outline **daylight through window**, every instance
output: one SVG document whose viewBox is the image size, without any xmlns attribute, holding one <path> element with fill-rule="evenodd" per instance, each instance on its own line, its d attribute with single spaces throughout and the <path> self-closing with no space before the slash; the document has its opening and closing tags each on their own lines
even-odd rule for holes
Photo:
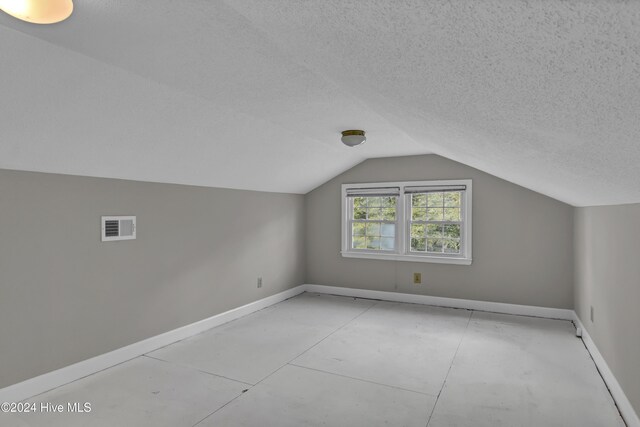
<svg viewBox="0 0 640 427">
<path fill-rule="evenodd" d="M 343 185 L 343 256 L 467 264 L 471 264 L 471 180 L 457 180 L 455 181 L 433 181 Z"/>
</svg>

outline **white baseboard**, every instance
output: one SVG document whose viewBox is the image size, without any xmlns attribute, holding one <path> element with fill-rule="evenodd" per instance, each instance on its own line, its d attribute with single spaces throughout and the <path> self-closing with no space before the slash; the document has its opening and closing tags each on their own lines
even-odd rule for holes
<svg viewBox="0 0 640 427">
<path fill-rule="evenodd" d="M 640 427 L 640 419 L 631 404 L 601 353 L 600 352 L 576 313 L 574 311 L 574 321 L 576 326 L 582 329 L 582 339 L 593 359 L 611 394 L 622 416 L 628 427 Z"/>
<path fill-rule="evenodd" d="M 305 286 L 301 285 L 296 287 L 208 318 L 132 344 L 118 349 L 27 380 L 7 387 L 0 390 L 0 402 L 18 402 L 116 365 L 170 344 L 239 318 L 295 296 L 305 291 Z"/>
<path fill-rule="evenodd" d="M 309 284 L 305 284 L 211 317 L 104 354 L 33 378 L 13 385 L 0 390 L 0 402 L 17 402 L 44 392 L 132 359 L 157 349 L 260 310 L 305 292 L 319 293 L 373 299 L 447 307 L 566 320 L 572 320 L 582 331 L 582 338 L 611 393 L 628 427 L 640 427 L 640 421 L 631 404 L 590 336 L 573 310 L 490 302 L 400 293 Z"/>
<path fill-rule="evenodd" d="M 312 292 L 371 299 L 376 299 L 397 302 L 411 303 L 444 307 L 458 308 L 499 313 L 567 320 L 574 320 L 574 311 L 569 309 L 563 309 L 521 305 L 441 297 L 394 292 L 380 291 L 320 285 L 308 284 L 304 286 L 307 292 Z"/>
<path fill-rule="evenodd" d="M 595 344 L 584 327 L 574 310 L 490 302 L 409 294 L 394 292 L 378 291 L 331 286 L 307 284 L 304 289 L 309 292 L 400 302 L 466 309 L 509 314 L 568 320 L 572 321 L 582 330 L 582 338 L 605 382 L 620 412 L 628 427 L 640 427 L 640 420 L 627 397 Z"/>
</svg>

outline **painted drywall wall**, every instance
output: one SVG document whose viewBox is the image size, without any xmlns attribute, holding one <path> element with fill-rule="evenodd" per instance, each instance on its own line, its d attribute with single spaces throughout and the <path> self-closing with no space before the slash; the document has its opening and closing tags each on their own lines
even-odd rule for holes
<svg viewBox="0 0 640 427">
<path fill-rule="evenodd" d="M 256 192 L 0 170 L 0 388 L 115 349 L 276 293 L 304 282 L 304 201 L 301 195 Z M 137 215 L 137 240 L 101 243 L 100 238 L 100 219 L 101 215 Z M 263 276 L 263 288 L 257 289 L 257 276 Z"/>
<path fill-rule="evenodd" d="M 640 204 L 627 205 L 575 208 L 575 310 L 587 330 L 637 413 L 640 414 L 640 311 L 638 307 L 640 297 Z M 593 321 L 591 321 L 590 307 L 593 307 Z"/>
<path fill-rule="evenodd" d="M 306 196 L 306 227 L 307 279 L 308 283 L 469 299 L 560 308 L 573 308 L 573 210 L 571 206 L 461 164 L 436 155 L 425 155 L 367 160 L 312 191 Z M 340 254 L 341 183 L 467 178 L 473 179 L 473 264 L 466 266 L 411 262 L 344 258 Z M 423 285 L 414 285 L 411 278 L 414 272 L 422 273 Z"/>
</svg>

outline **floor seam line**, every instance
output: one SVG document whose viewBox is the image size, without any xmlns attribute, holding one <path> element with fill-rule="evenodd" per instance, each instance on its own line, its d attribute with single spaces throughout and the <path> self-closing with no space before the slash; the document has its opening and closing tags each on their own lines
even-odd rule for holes
<svg viewBox="0 0 640 427">
<path fill-rule="evenodd" d="M 300 368 L 314 371 L 331 375 L 363 382 L 404 391 L 418 394 L 431 397 L 436 397 L 436 395 L 418 391 L 404 388 L 392 385 L 386 384 L 364 379 L 336 373 L 320 369 L 314 368 L 309 367 L 289 362 L 288 365 L 293 366 Z"/>
<path fill-rule="evenodd" d="M 359 317 L 379 303 L 376 302 L 360 313 L 343 324 L 316 343 L 301 353 L 297 355 L 257 382 L 253 385 L 249 387 L 249 390 L 257 386 L 278 372 L 283 368 L 289 365 L 294 360 L 307 352 L 335 333 L 340 330 Z M 245 394 L 246 393 L 242 393 L 237 396 L 196 423 L 193 427 L 195 427 L 231 403 Z"/>
<path fill-rule="evenodd" d="M 292 362 L 307 352 L 314 348 L 328 338 L 337 332 L 342 329 L 350 323 L 358 318 L 375 306 L 379 303 L 377 301 L 365 310 L 349 320 L 342 325 L 308 348 L 301 353 L 295 356 L 282 365 L 272 372 L 267 375 L 263 378 L 258 381 L 254 386 L 256 386 L 276 373 L 286 366 L 290 365 Z"/>
<path fill-rule="evenodd" d="M 598 375 L 602 380 L 608 393 L 611 398 L 618 413 L 625 427 L 628 427 L 628 423 L 622 415 L 620 408 L 616 400 L 613 396 L 613 394 L 602 373 L 585 342 L 582 336 L 577 338 L 579 338 L 583 345 L 591 361 L 595 367 L 596 371 Z M 574 326 L 576 326 L 573 321 Z"/>
<path fill-rule="evenodd" d="M 379 301 L 373 304 L 365 310 L 354 317 L 333 331 L 316 343 L 304 351 L 288 361 L 286 364 L 290 364 L 291 362 L 305 354 L 320 344 L 331 336 L 338 332 L 357 319 L 363 315 L 374 307 L 379 304 Z"/>
<path fill-rule="evenodd" d="M 44 391 L 32 396 L 19 400 L 22 402 L 30 400 L 40 396 L 46 393 L 48 393 L 66 386 L 77 382 L 87 378 L 101 373 L 112 368 L 116 367 L 142 357 L 144 355 L 139 355 L 118 363 L 114 365 L 106 367 L 97 371 L 88 374 L 52 388 Z"/>
<path fill-rule="evenodd" d="M 143 355 L 140 357 L 145 357 L 154 360 L 184 368 L 189 368 L 201 373 L 208 375 L 213 376 L 235 382 L 252 387 L 254 384 L 249 383 L 247 382 L 232 378 L 199 369 L 187 364 L 183 364 L 154 357 L 147 355 Z"/>
<path fill-rule="evenodd" d="M 234 401 L 246 394 L 247 393 L 243 392 L 225 404 L 208 415 L 193 426 L 194 427 L 201 423 Z M 284 367 L 288 365 L 288 363 L 286 363 L 268 375 L 263 378 L 254 385 L 250 386 L 247 390 L 248 393 L 250 390 L 257 386 L 265 380 L 281 370 Z"/>
<path fill-rule="evenodd" d="M 191 427 L 195 427 L 200 424 L 208 418 L 210 417 L 219 411 L 239 398 L 245 394 L 245 392 L 244 391 L 223 405 L 200 420 Z"/>
<path fill-rule="evenodd" d="M 471 312 L 469 316 L 468 321 L 459 343 L 453 356 L 448 370 L 444 380 L 441 388 L 436 397 L 436 401 L 435 401 L 431 412 L 428 419 L 425 427 L 428 427 L 434 413 L 437 405 L 450 373 L 458 353 L 460 348 L 469 328 L 470 323 L 475 311 L 476 310 L 470 310 Z"/>
</svg>

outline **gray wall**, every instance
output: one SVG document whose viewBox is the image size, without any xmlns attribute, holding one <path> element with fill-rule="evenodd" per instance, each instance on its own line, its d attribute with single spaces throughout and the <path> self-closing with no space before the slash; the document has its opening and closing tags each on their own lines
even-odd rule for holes
<svg viewBox="0 0 640 427">
<path fill-rule="evenodd" d="M 0 388 L 109 351 L 273 294 L 304 282 L 304 196 L 206 188 L 0 170 Z M 100 215 L 138 215 L 138 240 L 100 243 Z M 263 288 L 256 289 L 257 276 L 265 278 Z"/>
<path fill-rule="evenodd" d="M 640 204 L 627 205 L 579 208 L 575 209 L 575 310 L 638 414 L 640 414 L 640 305 Z M 594 308 L 594 322 L 590 320 L 590 306 Z"/>
<path fill-rule="evenodd" d="M 307 216 L 306 240 L 307 254 L 307 282 L 309 283 L 500 302 L 563 308 L 573 308 L 573 207 L 456 162 L 434 155 L 425 155 L 367 160 L 309 193 L 305 199 Z M 473 265 L 467 266 L 395 261 L 342 258 L 340 252 L 341 184 L 348 183 L 405 180 L 460 179 L 473 178 Z M 412 272 L 422 272 L 423 285 L 412 285 Z"/>
<path fill-rule="evenodd" d="M 640 298 L 640 204 L 577 209 L 472 168 L 434 155 L 367 160 L 304 196 L 208 188 L 0 170 L 0 388 L 115 349 L 293 287 L 302 282 L 562 308 L 574 307 L 638 413 L 640 409 L 640 310 L 636 309 Z M 340 257 L 340 187 L 342 183 L 463 178 L 474 179 L 474 258 L 472 266 L 350 259 Z M 100 243 L 100 215 L 138 216 L 138 240 Z M 422 272 L 424 285 L 412 285 L 412 272 Z M 264 287 L 256 289 L 256 276 L 264 277 Z M 594 307 L 594 323 L 589 320 L 590 306 Z"/>
</svg>

